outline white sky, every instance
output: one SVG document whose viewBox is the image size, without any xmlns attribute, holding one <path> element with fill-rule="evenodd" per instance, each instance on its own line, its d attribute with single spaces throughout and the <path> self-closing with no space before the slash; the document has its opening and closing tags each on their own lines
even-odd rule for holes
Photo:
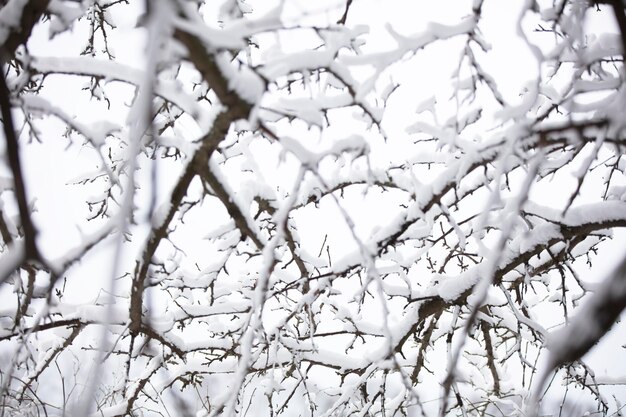
<svg viewBox="0 0 626 417">
<path fill-rule="evenodd" d="M 35 217 L 41 230 L 43 250 L 51 257 L 59 256 L 82 239 L 79 227 L 85 232 L 94 228 L 82 220 L 87 213 L 84 202 L 86 196 L 102 189 L 100 184 L 68 185 L 77 172 L 88 171 L 97 160 L 92 151 L 74 145 L 67 147 L 67 140 L 59 137 L 59 124 L 50 123 L 42 134 L 45 147 L 37 144 L 23 148 L 29 195 L 37 198 L 39 210 Z M 458 48 L 453 40 L 449 48 L 428 48 L 397 71 L 392 71 L 391 79 L 403 86 L 388 102 L 395 110 L 386 114 L 382 127 L 392 140 L 387 144 L 379 143 L 381 149 L 390 147 L 404 153 L 411 138 L 406 132 L 407 121 L 413 121 L 415 97 L 437 96 L 443 113 L 454 111 L 453 105 L 445 102 L 451 91 L 450 78 L 458 59 Z M 527 82 L 535 78 L 538 70 L 534 57 L 516 33 L 516 23 L 520 2 L 485 0 L 481 25 L 484 37 L 490 41 L 493 49 L 486 55 L 479 57 L 486 70 L 495 77 L 505 98 L 514 104 Z M 426 6 L 410 0 L 354 0 L 348 19 L 350 25 L 367 24 L 371 27 L 366 52 L 385 50 L 393 39 L 387 35 L 385 24 L 389 23 L 395 31 L 407 35 L 422 31 L 428 22 L 454 23 L 472 11 L 464 1 L 457 7 L 436 7 L 437 2 L 428 2 Z M 84 121 L 93 121 L 104 117 L 123 122 L 127 112 L 121 103 L 129 101 L 129 89 L 120 86 L 110 95 L 119 102 L 106 111 L 100 102 L 85 103 L 84 95 L 72 88 L 73 80 L 67 76 L 67 82 L 49 82 L 43 94 L 71 114 L 76 114 Z M 310 208 L 295 216 L 304 242 L 311 242 L 304 249 L 316 256 L 327 229 L 335 233 L 330 242 L 336 254 L 342 253 L 341 246 L 348 232 L 345 223 L 327 200 L 321 202 L 322 211 L 329 213 L 322 223 L 306 221 L 307 216 L 314 216 Z M 365 239 L 379 222 L 382 213 L 392 212 L 395 200 L 372 193 L 366 197 L 355 191 L 350 204 L 346 204 L 359 228 L 360 235 Z M 85 280 L 84 293 L 67 295 L 75 296 L 77 302 L 93 299 L 95 289 L 109 277 L 110 245 L 104 245 L 95 253 L 87 257 L 75 271 L 75 276 Z M 616 358 L 617 347 L 626 343 L 626 327 L 619 324 L 614 332 L 600 343 L 589 357 L 589 361 L 611 376 L 626 376 L 626 363 Z M 133 29 L 134 19 L 131 15 L 115 15 L 121 36 L 113 40 L 115 53 L 120 61 L 139 68 L 143 65 L 140 52 L 144 34 Z M 335 21 L 343 10 L 343 2 L 332 1 L 328 3 L 292 0 L 287 3 L 286 19 L 301 23 Z M 605 243 L 591 271 L 583 271 L 591 281 L 605 276 L 616 262 L 626 246 L 626 233 L 620 232 L 615 240 Z M 43 41 L 46 35 L 43 24 L 36 34 L 37 40 L 28 45 L 34 55 L 74 56 L 80 47 L 66 34 L 59 36 L 51 46 Z M 535 197 L 564 201 L 569 195 L 562 178 L 533 190 Z M 321 135 L 316 129 L 301 132 L 308 140 L 320 142 L 329 137 L 339 137 L 350 133 L 351 125 L 333 126 Z M 302 48 L 302 39 L 287 36 L 280 37 L 280 42 L 295 49 Z M 161 168 L 162 186 L 176 178 L 165 162 Z M 593 18 L 589 28 L 614 25 L 611 20 Z M 261 13 L 276 2 L 251 2 L 256 12 Z M 277 160 L 265 160 L 268 178 L 272 175 L 272 166 L 279 165 Z M 200 257 L 202 249 L 189 247 L 190 258 Z M 264 144 L 260 143 L 257 148 L 262 153 Z M 190 236 L 195 242 L 203 236 Z M 83 36 L 78 29 L 74 35 Z M 128 253 L 129 260 L 135 256 Z"/>
</svg>

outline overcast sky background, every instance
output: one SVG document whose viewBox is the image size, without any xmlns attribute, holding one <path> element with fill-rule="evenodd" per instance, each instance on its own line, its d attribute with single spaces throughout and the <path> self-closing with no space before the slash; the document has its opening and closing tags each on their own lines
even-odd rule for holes
<svg viewBox="0 0 626 417">
<path fill-rule="evenodd" d="M 22 148 L 30 198 L 37 198 L 35 219 L 41 231 L 41 242 L 45 254 L 53 258 L 60 256 L 83 239 L 81 235 L 97 229 L 97 225 L 83 221 L 88 212 L 84 201 L 86 197 L 102 191 L 102 184 L 71 185 L 80 173 L 89 172 L 99 162 L 92 148 L 71 145 L 61 136 L 61 123 L 46 122 L 42 135 L 45 147 L 35 143 Z M 387 112 L 383 124 L 386 134 L 394 140 L 383 147 L 394 152 L 407 152 L 412 140 L 405 130 L 414 117 L 415 109 L 403 103 L 415 103 L 415 96 L 437 96 L 443 119 L 447 112 L 454 113 L 454 106 L 445 104 L 452 90 L 451 74 L 458 61 L 457 48 L 429 48 L 392 74 L 393 80 L 403 86 L 390 100 L 389 105 L 393 112 Z M 488 55 L 480 57 L 486 70 L 493 75 L 506 99 L 513 103 L 521 99 L 520 95 L 528 81 L 536 77 L 538 69 L 537 63 L 526 45 L 515 32 L 521 2 L 486 0 L 480 25 L 485 38 L 492 44 L 493 49 Z M 371 27 L 364 52 L 385 51 L 393 42 L 385 26 L 388 22 L 396 32 L 407 35 L 423 30 L 429 22 L 455 23 L 471 12 L 470 5 L 459 1 L 459 7 L 440 6 L 435 2 L 422 3 L 406 0 L 354 0 L 348 19 L 348 25 L 366 24 Z M 73 77 L 54 76 L 67 81 L 48 84 L 41 94 L 70 114 L 75 114 L 82 122 L 95 122 L 105 117 L 122 124 L 126 117 L 126 108 L 122 103 L 130 103 L 132 89 L 118 84 L 110 86 L 109 95 L 114 102 L 109 110 L 96 100 L 85 105 L 85 96 Z M 113 246 L 105 241 L 70 272 L 71 279 L 83 283 L 80 291 L 68 292 L 67 297 L 78 303 L 93 301 L 109 277 Z M 111 37 L 117 60 L 141 69 L 144 62 L 141 51 L 145 36 L 142 30 L 134 29 L 136 15 L 118 13 L 113 15 L 119 27 L 117 34 Z M 626 345 L 626 326 L 622 323 L 587 356 L 588 362 L 612 377 L 623 377 L 626 384 L 626 363 L 618 346 Z M 288 0 L 284 20 L 304 24 L 313 21 L 326 23 L 336 21 L 343 11 L 344 1 L 316 2 L 300 0 Z M 37 26 L 33 41 L 28 45 L 32 54 L 38 56 L 75 56 L 82 46 L 76 39 L 84 39 L 84 25 L 77 25 L 74 38 L 63 33 L 49 44 L 47 40 L 47 24 Z M 355 192 L 354 204 L 347 207 L 360 228 L 359 233 L 366 238 L 394 201 L 376 195 L 362 196 Z M 580 274 L 588 281 L 600 281 L 621 258 L 626 242 L 626 233 L 620 231 L 614 240 L 604 243 L 591 270 L 579 269 Z M 575 182 L 539 185 L 533 188 L 533 199 L 558 205 L 566 201 Z M 318 221 L 307 221 L 305 212 L 297 215 L 298 231 L 304 241 L 313 242 L 306 250 L 316 254 L 324 237 Z M 179 175 L 177 166 L 167 161 L 159 161 L 159 198 L 167 198 L 169 189 Z M 324 228 L 336 231 L 337 241 L 331 243 L 339 253 L 347 232 L 345 223 L 338 214 L 324 219 Z M 304 129 L 300 132 L 311 141 L 323 141 L 322 135 L 342 136 L 350 133 L 351 125 L 335 125 L 323 133 Z M 594 16 L 588 23 L 590 30 L 596 27 L 604 32 L 609 26 L 617 33 L 612 15 L 606 13 L 602 16 Z M 277 41 L 296 50 L 308 41 L 303 33 L 302 38 L 282 35 Z M 277 3 L 270 1 L 249 1 L 254 11 L 251 15 L 262 14 Z M 194 138 L 201 132 L 190 120 L 181 133 Z M 268 157 L 264 162 L 266 175 L 272 175 L 272 168 L 281 162 Z M 140 247 L 135 246 L 126 253 L 127 261 L 133 260 Z M 193 243 L 185 247 L 191 259 L 196 257 Z M 135 230 L 138 236 L 148 231 L 145 224 Z M 203 236 L 189 236 L 190 243 L 198 241 Z M 8 175 L 6 165 L 2 175 Z M 568 181 L 565 177 L 553 181 Z"/>
</svg>

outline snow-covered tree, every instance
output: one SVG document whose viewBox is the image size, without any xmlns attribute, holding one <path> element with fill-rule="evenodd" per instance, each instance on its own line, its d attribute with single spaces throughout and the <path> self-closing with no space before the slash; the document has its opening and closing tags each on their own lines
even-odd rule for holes
<svg viewBox="0 0 626 417">
<path fill-rule="evenodd" d="M 623 346 L 611 347 L 615 366 L 608 370 L 595 368 L 587 352 L 615 326 L 626 303 L 626 260 L 612 233 L 626 225 L 626 88 L 623 55 L 626 50 L 626 11 L 622 2 L 570 0 L 537 1 L 281 0 L 7 0 L 0 9 L 1 93 L 4 163 L 0 169 L 0 415 L 135 416 L 320 416 L 569 415 L 621 413 L 626 370 L 619 367 Z"/>
</svg>

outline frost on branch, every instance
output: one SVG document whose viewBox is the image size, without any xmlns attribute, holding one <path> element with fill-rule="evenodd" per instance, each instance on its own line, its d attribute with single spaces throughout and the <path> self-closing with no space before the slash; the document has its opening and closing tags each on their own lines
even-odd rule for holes
<svg viewBox="0 0 626 417">
<path fill-rule="evenodd" d="M 626 222 L 623 53 L 626 48 L 626 16 L 620 2 L 510 2 L 505 6 L 479 0 L 429 6 L 389 0 L 383 9 L 361 0 L 334 2 L 227 0 L 216 2 L 169 0 L 132 1 L 8 0 L 0 12 L 3 71 L 0 95 L 6 163 L 0 184 L 0 397 L 8 415 L 359 416 L 545 415 L 619 412 L 626 369 L 597 367 L 592 345 L 622 330 L 616 323 L 624 306 L 623 264 L 614 275 L 598 273 L 598 264 L 625 256 L 618 242 Z M 623 347 L 609 346 L 617 359 Z"/>
</svg>

